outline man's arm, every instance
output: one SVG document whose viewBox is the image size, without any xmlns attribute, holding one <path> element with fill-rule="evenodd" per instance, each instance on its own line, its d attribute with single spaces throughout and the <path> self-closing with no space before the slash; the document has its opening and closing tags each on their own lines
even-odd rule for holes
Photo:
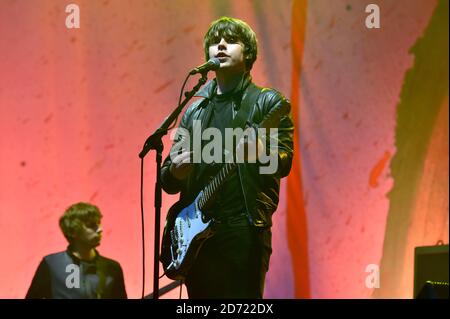
<svg viewBox="0 0 450 319">
<path fill-rule="evenodd" d="M 185 134 L 190 134 L 190 130 L 188 129 L 190 120 L 190 116 L 192 109 L 200 103 L 195 103 L 190 106 L 183 116 L 169 154 L 164 161 L 161 170 L 161 177 L 162 187 L 165 192 L 169 194 L 175 194 L 181 191 L 185 184 L 185 179 L 192 169 L 192 163 L 189 163 L 190 157 L 189 151 L 192 149 L 192 140 L 190 136 L 186 136 Z M 191 149 L 185 150 L 181 153 L 179 152 L 183 137 L 189 139 Z"/>
<path fill-rule="evenodd" d="M 292 119 L 290 114 L 282 118 L 278 131 L 279 132 L 278 139 L 278 155 L 279 165 L 276 175 L 281 178 L 285 177 L 289 174 L 292 165 L 293 151 L 293 138 L 294 128 Z"/>
<path fill-rule="evenodd" d="M 271 152 L 277 152 L 278 158 L 278 167 L 275 176 L 282 178 L 288 175 L 291 169 L 293 153 L 294 148 L 293 143 L 294 126 L 291 115 L 289 115 L 282 117 L 278 129 L 278 134 L 275 136 L 270 136 L 271 140 L 276 139 L 277 145 L 277 149 L 270 149 Z M 263 95 L 263 102 L 266 107 L 264 109 L 264 114 L 268 114 L 273 109 L 280 106 L 283 103 L 291 103 L 283 97 L 280 93 L 274 90 L 271 90 Z"/>
<path fill-rule="evenodd" d="M 116 268 L 116 274 L 114 280 L 115 282 L 112 294 L 112 298 L 117 299 L 127 299 L 127 295 L 125 286 L 124 282 L 124 278 L 122 269 L 119 263 L 117 263 Z"/>
<path fill-rule="evenodd" d="M 37 299 L 48 298 L 48 299 L 52 298 L 51 291 L 51 283 L 50 272 L 47 264 L 43 258 L 34 276 L 31 284 L 25 298 L 28 299 Z"/>
</svg>

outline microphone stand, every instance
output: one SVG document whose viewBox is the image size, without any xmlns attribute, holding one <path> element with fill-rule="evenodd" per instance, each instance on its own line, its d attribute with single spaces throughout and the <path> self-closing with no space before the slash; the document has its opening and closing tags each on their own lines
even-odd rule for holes
<svg viewBox="0 0 450 319">
<path fill-rule="evenodd" d="M 170 126 L 171 126 L 181 112 L 184 107 L 200 88 L 207 80 L 207 71 L 201 73 L 202 76 L 192 90 L 185 93 L 185 98 L 169 116 L 164 121 L 158 129 L 153 134 L 149 136 L 145 142 L 142 151 L 138 154 L 142 160 L 150 150 L 156 150 L 156 170 L 155 197 L 154 201 L 155 211 L 154 252 L 154 265 L 153 288 L 153 299 L 159 299 L 159 266 L 160 232 L 161 202 L 162 204 L 161 181 L 161 173 L 163 145 L 162 141 L 162 137 L 166 135 Z"/>
</svg>

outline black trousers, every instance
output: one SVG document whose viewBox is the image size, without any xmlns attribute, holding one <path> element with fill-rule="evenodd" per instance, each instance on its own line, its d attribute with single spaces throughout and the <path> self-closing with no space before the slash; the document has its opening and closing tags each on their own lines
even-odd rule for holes
<svg viewBox="0 0 450 319">
<path fill-rule="evenodd" d="M 226 225 L 217 226 L 217 233 L 205 241 L 185 281 L 190 299 L 208 298 L 221 299 L 241 298 L 254 299 L 259 299 L 263 297 L 265 276 L 268 269 L 271 252 L 271 231 L 267 228 L 259 228 L 247 225 L 234 226 Z"/>
</svg>

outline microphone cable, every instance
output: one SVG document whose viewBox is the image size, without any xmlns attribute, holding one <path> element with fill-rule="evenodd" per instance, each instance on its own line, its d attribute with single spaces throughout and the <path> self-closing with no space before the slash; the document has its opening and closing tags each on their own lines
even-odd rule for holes
<svg viewBox="0 0 450 319">
<path fill-rule="evenodd" d="M 188 74 L 183 83 L 180 93 L 178 102 L 178 106 L 176 107 L 179 107 L 181 103 L 181 101 L 185 86 L 188 80 L 191 75 L 192 74 Z M 173 129 L 178 121 L 178 119 L 179 115 L 178 115 L 173 123 L 168 129 L 169 130 Z"/>
<path fill-rule="evenodd" d="M 144 217 L 143 196 L 143 182 L 144 162 L 144 158 L 141 158 L 140 187 L 140 199 L 141 215 L 141 219 L 142 251 L 142 292 L 141 299 L 144 299 L 145 283 L 145 230 Z"/>
</svg>

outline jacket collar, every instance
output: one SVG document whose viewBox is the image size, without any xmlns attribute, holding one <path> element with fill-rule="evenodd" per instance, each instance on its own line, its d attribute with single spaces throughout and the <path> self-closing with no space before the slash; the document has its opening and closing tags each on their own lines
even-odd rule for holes
<svg viewBox="0 0 450 319">
<path fill-rule="evenodd" d="M 99 257 L 99 254 L 97 250 L 95 249 L 94 249 L 96 254 L 95 255 L 94 259 L 90 261 L 82 260 L 75 255 L 74 255 L 73 251 L 73 247 L 70 245 L 69 245 L 66 250 L 67 254 L 78 264 L 81 262 L 88 263 L 96 263 Z"/>
<path fill-rule="evenodd" d="M 217 82 L 216 78 L 214 78 L 206 83 L 196 94 L 195 96 L 197 97 L 201 97 L 205 98 L 209 100 L 216 94 L 217 90 Z M 234 90 L 235 94 L 234 95 L 242 97 L 243 93 L 248 86 L 251 82 L 252 78 L 249 72 L 246 72 L 243 76 L 242 80 L 241 81 Z"/>
</svg>

